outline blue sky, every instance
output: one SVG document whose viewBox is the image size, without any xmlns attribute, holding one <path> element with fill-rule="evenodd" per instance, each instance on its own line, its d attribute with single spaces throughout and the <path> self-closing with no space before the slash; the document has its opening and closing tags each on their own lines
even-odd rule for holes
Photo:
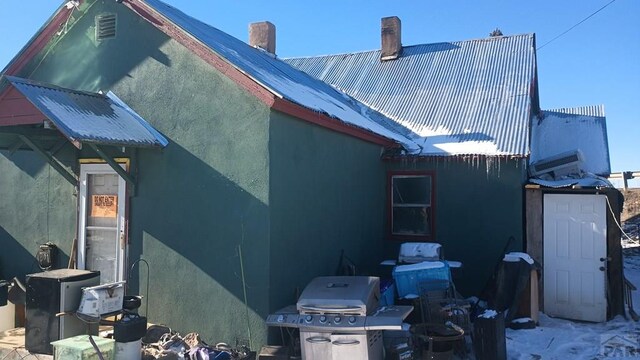
<svg viewBox="0 0 640 360">
<path fill-rule="evenodd" d="M 395 15 L 401 17 L 403 45 L 484 38 L 497 27 L 505 34 L 536 33 L 538 48 L 608 3 L 612 0 L 463 1 L 457 0 L 446 1 L 370 0 L 281 1 L 247 0 L 242 1 L 164 0 L 172 5 L 246 42 L 249 22 L 268 20 L 277 26 L 277 54 L 281 57 L 342 53 L 375 49 L 380 46 L 380 17 Z M 616 0 L 606 8 L 563 36 L 539 49 L 537 56 L 541 106 L 546 109 L 599 104 L 605 104 L 612 171 L 640 170 L 640 13 L 640 0 Z M 0 67 L 4 67 L 63 1 L 56 0 L 16 1 L 4 0 L 0 12 Z"/>
</svg>

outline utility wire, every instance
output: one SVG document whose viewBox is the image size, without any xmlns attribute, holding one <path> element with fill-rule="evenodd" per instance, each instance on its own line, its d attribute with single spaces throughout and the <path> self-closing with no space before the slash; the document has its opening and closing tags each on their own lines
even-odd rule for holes
<svg viewBox="0 0 640 360">
<path fill-rule="evenodd" d="M 565 31 L 555 37 L 549 41 L 537 48 L 536 50 L 539 50 L 567 33 L 578 26 L 604 9 L 617 0 L 611 0 L 611 1 L 602 7 L 585 18 Z"/>
</svg>

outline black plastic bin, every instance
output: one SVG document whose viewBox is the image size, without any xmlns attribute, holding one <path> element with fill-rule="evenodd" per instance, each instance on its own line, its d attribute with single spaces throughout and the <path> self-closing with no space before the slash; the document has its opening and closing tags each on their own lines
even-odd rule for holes
<svg viewBox="0 0 640 360">
<path fill-rule="evenodd" d="M 474 324 L 473 339 L 473 343 L 475 354 L 477 360 L 506 360 L 506 352 L 505 323 L 504 316 L 500 311 L 494 316 L 490 317 L 488 316 L 484 317 L 481 315 L 475 319 Z"/>
<path fill-rule="evenodd" d="M 147 329 L 147 318 L 134 314 L 128 314 L 114 324 L 114 338 L 116 342 L 122 343 L 126 343 L 142 339 L 146 335 Z"/>
</svg>

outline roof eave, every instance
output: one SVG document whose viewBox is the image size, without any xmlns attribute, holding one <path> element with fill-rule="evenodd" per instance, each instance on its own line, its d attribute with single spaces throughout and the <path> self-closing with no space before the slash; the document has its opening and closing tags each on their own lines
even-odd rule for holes
<svg viewBox="0 0 640 360">
<path fill-rule="evenodd" d="M 279 94 L 238 68 L 185 30 L 165 17 L 143 1 L 123 0 L 126 6 L 164 33 L 181 44 L 260 100 L 271 109 L 277 110 L 317 125 L 373 143 L 389 147 L 402 147 L 397 141 L 387 138 L 367 129 L 357 127 L 319 112 L 307 108 L 283 97 Z"/>
<path fill-rule="evenodd" d="M 63 3 L 56 11 L 7 65 L 0 74 L 7 75 L 15 75 L 35 56 L 45 47 L 57 32 L 60 27 L 66 22 L 71 12 L 73 12 L 74 8 L 67 8 Z M 85 0 L 79 0 L 81 5 Z"/>
</svg>

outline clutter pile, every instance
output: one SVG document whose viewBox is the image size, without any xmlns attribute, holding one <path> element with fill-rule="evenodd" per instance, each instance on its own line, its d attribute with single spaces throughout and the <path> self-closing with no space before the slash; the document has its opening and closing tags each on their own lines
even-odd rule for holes
<svg viewBox="0 0 640 360">
<path fill-rule="evenodd" d="M 167 327 L 163 326 L 154 325 L 149 327 L 146 335 L 142 340 L 143 345 L 142 354 L 142 360 L 235 360 L 250 359 L 253 355 L 248 347 L 241 345 L 234 348 L 224 343 L 219 343 L 212 346 L 203 341 L 198 333 L 190 333 L 183 336 Z"/>
</svg>

